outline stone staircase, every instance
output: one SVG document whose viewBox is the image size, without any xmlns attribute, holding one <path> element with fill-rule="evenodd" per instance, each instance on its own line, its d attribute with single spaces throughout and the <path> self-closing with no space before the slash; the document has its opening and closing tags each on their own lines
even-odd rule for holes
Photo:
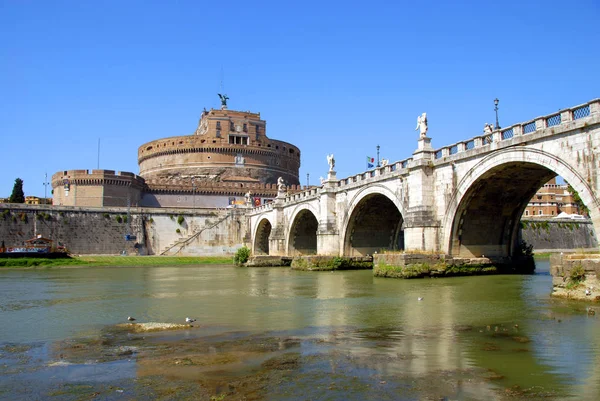
<svg viewBox="0 0 600 401">
<path fill-rule="evenodd" d="M 181 238 L 170 244 L 162 250 L 159 254 L 161 255 L 165 255 L 174 248 L 179 247 L 172 255 L 176 255 L 190 243 L 204 232 L 204 231 L 209 230 L 217 226 L 228 219 L 231 216 L 228 214 L 210 226 L 204 227 L 183 238 Z"/>
</svg>

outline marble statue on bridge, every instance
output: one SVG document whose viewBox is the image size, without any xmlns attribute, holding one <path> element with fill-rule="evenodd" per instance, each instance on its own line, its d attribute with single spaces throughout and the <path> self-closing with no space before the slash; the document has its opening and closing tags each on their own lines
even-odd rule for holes
<svg viewBox="0 0 600 401">
<path fill-rule="evenodd" d="M 328 154 L 327 157 L 327 161 L 329 165 L 329 171 L 332 172 L 334 171 L 335 166 L 335 162 L 334 155 L 332 154 Z"/>
<path fill-rule="evenodd" d="M 486 123 L 485 123 L 483 132 L 484 132 L 485 136 L 486 135 L 492 134 L 493 130 L 493 128 L 492 124 Z"/>
<path fill-rule="evenodd" d="M 417 127 L 414 129 L 420 131 L 420 139 L 425 138 L 427 137 L 428 125 L 426 113 L 425 112 L 418 116 L 417 123 Z"/>
<path fill-rule="evenodd" d="M 286 191 L 286 186 L 282 177 L 279 177 L 277 181 L 277 188 L 278 192 L 277 196 L 284 196 Z"/>
</svg>

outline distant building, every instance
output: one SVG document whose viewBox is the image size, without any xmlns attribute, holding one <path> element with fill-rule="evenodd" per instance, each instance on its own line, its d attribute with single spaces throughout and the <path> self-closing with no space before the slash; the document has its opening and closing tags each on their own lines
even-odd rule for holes
<svg viewBox="0 0 600 401">
<path fill-rule="evenodd" d="M 34 196 L 26 196 L 25 199 L 25 204 L 35 205 L 48 204 L 52 204 L 52 198 L 41 198 Z M 8 200 L 9 199 L 5 200 L 8 201 Z"/>
<path fill-rule="evenodd" d="M 552 218 L 557 216 L 561 213 L 576 214 L 581 214 L 581 213 L 571 194 L 569 193 L 567 184 L 556 184 L 556 178 L 553 178 L 540 188 L 534 196 L 529 202 L 524 212 L 522 217 L 533 218 L 533 217 L 542 218 Z"/>
</svg>

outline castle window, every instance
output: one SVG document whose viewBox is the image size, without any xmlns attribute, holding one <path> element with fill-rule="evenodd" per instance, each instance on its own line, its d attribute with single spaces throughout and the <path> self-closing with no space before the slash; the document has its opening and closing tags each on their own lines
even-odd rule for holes
<svg viewBox="0 0 600 401">
<path fill-rule="evenodd" d="M 529 215 L 529 211 L 527 209 L 525 212 L 525 216 L 528 216 Z"/>
<path fill-rule="evenodd" d="M 216 127 L 219 131 L 221 128 L 221 126 L 220 121 L 217 121 L 216 123 Z"/>
<path fill-rule="evenodd" d="M 229 135 L 229 138 L 228 143 L 231 144 L 235 144 L 248 145 L 248 137 L 244 136 L 233 135 Z"/>
<path fill-rule="evenodd" d="M 542 215 L 543 213 L 543 211 L 541 210 L 539 210 L 538 215 Z"/>
<path fill-rule="evenodd" d="M 248 132 L 247 125 L 245 122 L 243 125 L 243 130 L 244 132 Z"/>
<path fill-rule="evenodd" d="M 235 130 L 234 123 L 232 122 L 230 122 L 230 131 L 234 131 Z"/>
<path fill-rule="evenodd" d="M 289 149 L 289 153 L 292 154 L 294 153 L 294 149 Z"/>
<path fill-rule="evenodd" d="M 276 145 L 276 149 L 279 149 L 279 147 L 280 146 Z"/>
<path fill-rule="evenodd" d="M 258 135 L 260 132 L 260 126 L 256 125 L 256 134 Z"/>
</svg>

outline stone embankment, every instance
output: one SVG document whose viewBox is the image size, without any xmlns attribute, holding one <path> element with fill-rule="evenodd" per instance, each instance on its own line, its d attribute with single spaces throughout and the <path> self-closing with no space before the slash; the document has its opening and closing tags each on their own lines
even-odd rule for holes
<svg viewBox="0 0 600 401">
<path fill-rule="evenodd" d="M 533 273 L 535 267 L 533 257 L 525 257 L 521 260 L 517 261 L 509 259 L 471 258 L 454 258 L 448 255 L 429 253 L 386 253 L 373 255 L 374 276 L 396 278 L 416 278 L 495 274 L 528 274 Z"/>
<path fill-rule="evenodd" d="M 600 302 L 600 254 L 556 254 L 550 256 L 550 272 L 553 278 L 553 287 L 552 296 L 561 298 Z"/>
</svg>

